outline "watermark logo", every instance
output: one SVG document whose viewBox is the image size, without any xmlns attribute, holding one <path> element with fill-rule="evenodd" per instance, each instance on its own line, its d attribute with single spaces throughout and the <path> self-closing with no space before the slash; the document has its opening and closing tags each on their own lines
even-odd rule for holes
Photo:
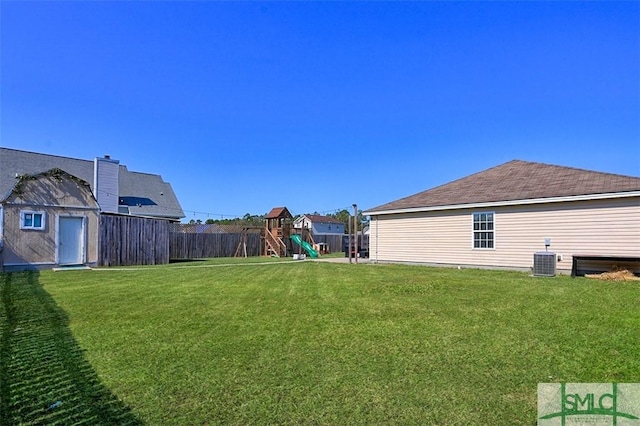
<svg viewBox="0 0 640 426">
<path fill-rule="evenodd" d="M 629 425 L 640 426 L 640 383 L 538 383 L 538 425 L 543 426 L 611 425 L 616 426 L 625 426 Z"/>
</svg>

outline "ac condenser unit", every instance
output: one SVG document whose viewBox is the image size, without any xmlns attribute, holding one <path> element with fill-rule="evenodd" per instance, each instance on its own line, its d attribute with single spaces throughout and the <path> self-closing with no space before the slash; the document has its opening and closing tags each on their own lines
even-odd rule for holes
<svg viewBox="0 0 640 426">
<path fill-rule="evenodd" d="M 533 272 L 533 276 L 543 276 L 552 277 L 556 275 L 556 254 L 551 252 L 538 252 L 534 253 Z"/>
</svg>

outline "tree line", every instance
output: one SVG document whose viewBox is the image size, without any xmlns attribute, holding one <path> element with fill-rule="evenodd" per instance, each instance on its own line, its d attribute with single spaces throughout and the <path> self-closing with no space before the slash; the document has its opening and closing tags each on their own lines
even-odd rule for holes
<svg viewBox="0 0 640 426">
<path fill-rule="evenodd" d="M 245 216 L 227 219 L 214 219 L 210 218 L 203 222 L 206 224 L 231 225 L 256 226 L 264 226 L 265 220 L 265 214 L 261 215 L 253 215 L 246 212 Z M 343 209 L 331 214 L 326 214 L 325 216 L 333 218 L 341 222 L 345 225 L 345 233 L 347 233 L 349 228 L 349 221 L 353 222 L 353 215 L 347 209 Z M 358 212 L 358 229 L 360 230 L 369 223 L 366 216 L 363 216 L 361 212 Z M 202 220 L 198 219 L 192 219 L 188 222 L 191 224 L 203 224 Z M 294 220 L 298 218 L 303 215 L 294 215 Z M 317 212 L 314 212 L 313 215 L 321 215 Z"/>
</svg>

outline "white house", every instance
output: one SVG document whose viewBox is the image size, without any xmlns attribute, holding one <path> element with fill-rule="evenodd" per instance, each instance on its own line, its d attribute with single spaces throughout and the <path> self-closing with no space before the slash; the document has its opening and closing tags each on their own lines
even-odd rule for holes
<svg viewBox="0 0 640 426">
<path fill-rule="evenodd" d="M 299 217 L 294 221 L 293 226 L 297 229 L 304 228 L 309 230 L 312 235 L 314 242 L 320 246 L 327 252 L 338 252 L 343 250 L 343 238 L 345 230 L 345 224 L 339 220 L 332 217 L 313 214 L 306 214 Z"/>
<path fill-rule="evenodd" d="M 309 229 L 314 235 L 324 235 L 335 234 L 340 235 L 344 234 L 345 228 L 345 224 L 339 220 L 332 217 L 312 214 L 306 214 L 299 217 L 294 221 L 293 226 L 298 229 L 302 228 Z"/>
</svg>

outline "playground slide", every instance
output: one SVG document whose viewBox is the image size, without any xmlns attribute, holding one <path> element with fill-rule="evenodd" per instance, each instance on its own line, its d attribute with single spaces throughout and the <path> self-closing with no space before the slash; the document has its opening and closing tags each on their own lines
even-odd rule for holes
<svg viewBox="0 0 640 426">
<path fill-rule="evenodd" d="M 300 236 L 301 235 L 295 234 L 291 234 L 291 238 L 296 244 L 301 245 L 304 250 L 308 253 L 310 257 L 315 258 L 319 257 L 318 256 L 318 252 L 314 249 L 312 245 L 306 241 L 303 241 Z"/>
</svg>

